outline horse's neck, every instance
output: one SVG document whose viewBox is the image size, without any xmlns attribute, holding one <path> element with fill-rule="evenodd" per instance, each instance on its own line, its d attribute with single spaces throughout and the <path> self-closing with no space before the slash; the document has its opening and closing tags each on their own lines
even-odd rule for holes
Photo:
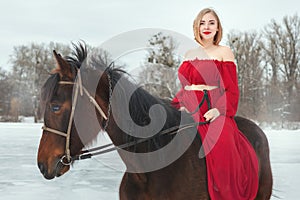
<svg viewBox="0 0 300 200">
<path fill-rule="evenodd" d="M 110 126 L 109 124 L 106 131 L 112 142 L 115 146 L 120 146 L 126 143 L 125 138 L 124 140 L 125 136 L 124 138 L 125 133 L 121 131 L 118 127 L 113 125 L 113 127 L 110 122 Z"/>
<path fill-rule="evenodd" d="M 154 141 L 147 140 L 146 142 L 135 144 L 137 145 L 131 145 L 129 144 L 135 143 L 127 140 L 128 134 L 119 129 L 114 123 L 113 119 L 107 130 L 109 136 L 115 146 L 125 146 L 125 148 L 118 151 L 120 156 L 127 168 L 131 172 L 135 170 L 138 174 L 144 172 L 143 169 L 147 169 L 144 171 L 156 171 L 168 167 L 165 170 L 175 171 L 180 170 L 187 170 L 185 166 L 181 164 L 183 163 L 198 163 L 199 157 L 198 158 L 201 142 L 199 139 L 195 139 L 196 136 L 192 134 L 197 134 L 197 129 L 183 129 L 172 139 L 167 135 L 161 136 L 166 138 L 160 139 L 161 145 L 160 147 L 155 146 Z M 161 162 L 161 166 L 157 168 L 152 168 L 147 166 L 154 164 L 156 165 L 159 162 Z M 175 156 L 172 154 L 177 154 L 175 159 L 175 157 L 170 160 L 170 157 Z M 174 148 L 167 148 L 170 144 Z M 176 151 L 181 148 L 183 149 L 176 153 Z M 185 145 L 185 149 L 181 147 Z M 140 141 L 140 137 L 137 141 Z M 127 145 L 130 146 L 127 149 Z M 192 164 L 194 168 L 196 166 Z"/>
</svg>

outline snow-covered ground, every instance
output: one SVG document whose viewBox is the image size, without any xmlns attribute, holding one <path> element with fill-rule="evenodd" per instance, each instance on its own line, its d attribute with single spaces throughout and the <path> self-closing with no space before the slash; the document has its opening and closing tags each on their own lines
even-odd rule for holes
<svg viewBox="0 0 300 200">
<path fill-rule="evenodd" d="M 0 123 L 0 199 L 11 200 L 51 200 L 74 199 L 78 200 L 87 199 L 118 199 L 118 189 L 122 174 L 121 170 L 115 170 L 122 168 L 121 163 L 113 162 L 114 153 L 107 154 L 94 159 L 77 162 L 71 170 L 63 176 L 49 181 L 44 179 L 37 168 L 36 160 L 37 150 L 41 133 L 41 124 L 25 123 Z M 277 196 L 281 199 L 294 200 L 299 200 L 300 192 L 298 188 L 300 184 L 300 130 L 288 131 L 290 130 L 271 130 L 265 129 L 271 149 L 271 158 L 274 181 L 274 190 L 273 194 Z M 273 196 L 272 199 L 278 199 Z"/>
</svg>

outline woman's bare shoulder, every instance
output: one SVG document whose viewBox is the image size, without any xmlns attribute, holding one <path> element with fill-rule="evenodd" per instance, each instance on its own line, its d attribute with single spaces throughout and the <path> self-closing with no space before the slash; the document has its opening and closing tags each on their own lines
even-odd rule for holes
<svg viewBox="0 0 300 200">
<path fill-rule="evenodd" d="M 220 44 L 219 49 L 219 50 L 222 55 L 223 61 L 233 61 L 234 63 L 235 58 L 233 53 L 231 49 L 227 46 L 221 46 Z"/>
</svg>

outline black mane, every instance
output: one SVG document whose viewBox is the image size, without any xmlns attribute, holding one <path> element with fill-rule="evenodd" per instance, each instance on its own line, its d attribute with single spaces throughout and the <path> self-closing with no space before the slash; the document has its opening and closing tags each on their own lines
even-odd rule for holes
<svg viewBox="0 0 300 200">
<path fill-rule="evenodd" d="M 128 80 L 132 78 L 128 73 L 118 66 L 113 62 L 108 63 L 104 57 L 98 53 L 96 53 L 88 57 L 87 61 L 88 65 L 87 67 L 95 70 L 99 70 L 107 75 L 111 84 L 112 90 L 117 93 L 116 95 L 123 99 L 122 105 L 112 105 L 118 111 L 118 115 L 113 117 L 126 124 L 126 126 L 130 126 L 130 123 L 134 123 L 142 127 L 146 126 L 151 123 L 151 119 L 149 115 L 149 111 L 151 107 L 157 104 L 161 105 L 167 114 L 166 121 L 162 130 L 177 126 L 180 124 L 181 117 L 181 113 L 169 103 L 171 102 L 152 95 L 141 87 L 137 85 L 134 81 Z M 170 142 L 173 136 L 168 136 L 160 137 L 159 133 L 150 140 L 149 150 L 155 150 L 165 145 Z M 130 129 L 131 132 L 138 136 L 136 137 L 130 136 L 126 133 L 124 134 L 127 142 L 139 140 L 138 135 L 138 132 L 133 129 Z M 129 105 L 129 110 L 130 116 L 123 113 L 127 113 L 122 111 L 126 105 Z M 133 94 L 129 97 L 128 91 L 132 91 L 130 90 L 134 90 Z M 116 85 L 123 88 L 115 90 Z M 156 113 L 156 116 L 161 117 L 161 113 Z M 111 103 L 111 100 L 108 101 Z M 154 133 L 150 133 L 151 135 Z"/>
<path fill-rule="evenodd" d="M 71 56 L 69 56 L 65 57 L 65 60 L 72 66 L 78 68 L 76 69 L 80 69 L 80 68 L 87 57 L 87 49 L 85 44 L 80 43 L 77 45 L 73 43 L 73 45 L 74 51 L 73 51 Z"/>
<path fill-rule="evenodd" d="M 152 95 L 147 91 L 140 86 L 138 86 L 135 82 L 128 79 L 132 79 L 132 77 L 124 70 L 120 67 L 116 66 L 114 62 L 108 64 L 105 60 L 101 55 L 94 55 L 88 59 L 89 67 L 90 69 L 92 65 L 92 69 L 103 71 L 109 76 L 111 83 L 112 90 L 114 90 L 117 84 L 122 87 L 121 93 L 117 95 L 126 99 L 130 99 L 130 102 L 125 102 L 128 103 L 131 116 L 134 122 L 141 126 L 146 125 L 150 123 L 149 110 L 153 105 L 158 104 L 164 107 L 167 113 L 172 113 L 173 116 L 170 118 L 180 118 L 180 113 L 176 108 L 172 107 L 169 101 L 160 98 Z M 130 98 L 128 95 L 128 90 L 132 90 L 133 88 L 134 92 Z M 122 83 L 118 84 L 121 79 Z"/>
<path fill-rule="evenodd" d="M 57 74 L 52 74 L 46 81 L 41 89 L 41 100 L 40 104 L 41 108 L 41 111 L 44 112 L 45 108 L 46 102 L 50 101 L 52 99 L 53 95 L 57 90 L 58 86 L 58 83 L 60 79 L 59 74 L 55 73 Z"/>
<path fill-rule="evenodd" d="M 111 68 L 107 68 L 107 72 L 111 78 L 113 92 L 117 83 L 120 88 L 119 82 L 121 78 L 122 78 L 122 83 L 121 85 L 122 89 L 118 91 L 117 95 L 124 100 L 122 105 L 112 105 L 118 112 L 117 116 L 114 116 L 115 119 L 118 118 L 118 121 L 124 124 L 129 128 L 129 133 L 124 133 L 125 138 L 124 138 L 127 143 L 132 141 L 136 142 L 142 137 L 139 137 L 139 132 L 132 127 L 133 122 L 134 123 L 139 126 L 143 127 L 148 125 L 151 123 L 151 119 L 149 113 L 151 107 L 157 104 L 163 107 L 166 113 L 166 120 L 164 125 L 161 131 L 174 127 L 179 126 L 181 118 L 181 113 L 176 108 L 172 107 L 169 101 L 156 97 L 152 95 L 141 87 L 138 87 L 135 83 L 131 82 L 128 78 L 123 78 L 122 77 L 128 75 L 122 71 L 109 67 Z M 167 135 L 169 134 L 162 135 L 159 133 L 155 134 L 157 135 L 151 136 L 147 143 L 147 152 L 157 150 L 161 148 L 170 142 L 175 135 Z M 130 116 L 124 114 L 127 112 L 122 112 L 128 104 Z M 162 113 L 155 113 L 155 118 L 162 118 Z M 148 135 L 152 135 L 153 133 L 150 129 L 145 131 Z M 127 90 L 135 89 L 130 97 Z M 127 150 L 136 152 L 136 147 Z M 134 134 L 134 137 L 129 135 Z M 144 135 L 146 133 L 141 133 Z"/>
</svg>

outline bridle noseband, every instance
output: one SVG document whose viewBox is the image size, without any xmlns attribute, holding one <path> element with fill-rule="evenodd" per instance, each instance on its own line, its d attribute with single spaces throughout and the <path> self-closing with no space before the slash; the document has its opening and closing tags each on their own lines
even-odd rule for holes
<svg viewBox="0 0 300 200">
<path fill-rule="evenodd" d="M 87 89 L 83 86 L 81 77 L 80 70 L 78 70 L 77 75 L 77 80 L 73 82 L 71 81 L 59 81 L 60 86 L 61 85 L 74 85 L 75 87 L 75 91 L 72 103 L 72 107 L 70 116 L 68 126 L 67 132 L 63 132 L 59 130 L 53 129 L 48 127 L 44 124 L 42 128 L 43 130 L 62 136 L 66 138 L 65 151 L 65 156 L 64 154 L 60 160 L 60 162 L 64 165 L 70 165 L 73 161 L 71 157 L 70 150 L 70 139 L 72 126 L 74 118 L 75 108 L 77 103 L 78 95 L 83 96 L 83 94 L 87 95 L 87 96 L 89 100 L 95 107 L 102 117 L 106 120 L 106 124 L 104 126 L 104 130 L 106 129 L 108 125 L 108 121 L 109 117 L 105 114 L 93 96 L 89 93 Z M 108 111 L 109 113 L 110 111 L 110 107 Z"/>
</svg>

